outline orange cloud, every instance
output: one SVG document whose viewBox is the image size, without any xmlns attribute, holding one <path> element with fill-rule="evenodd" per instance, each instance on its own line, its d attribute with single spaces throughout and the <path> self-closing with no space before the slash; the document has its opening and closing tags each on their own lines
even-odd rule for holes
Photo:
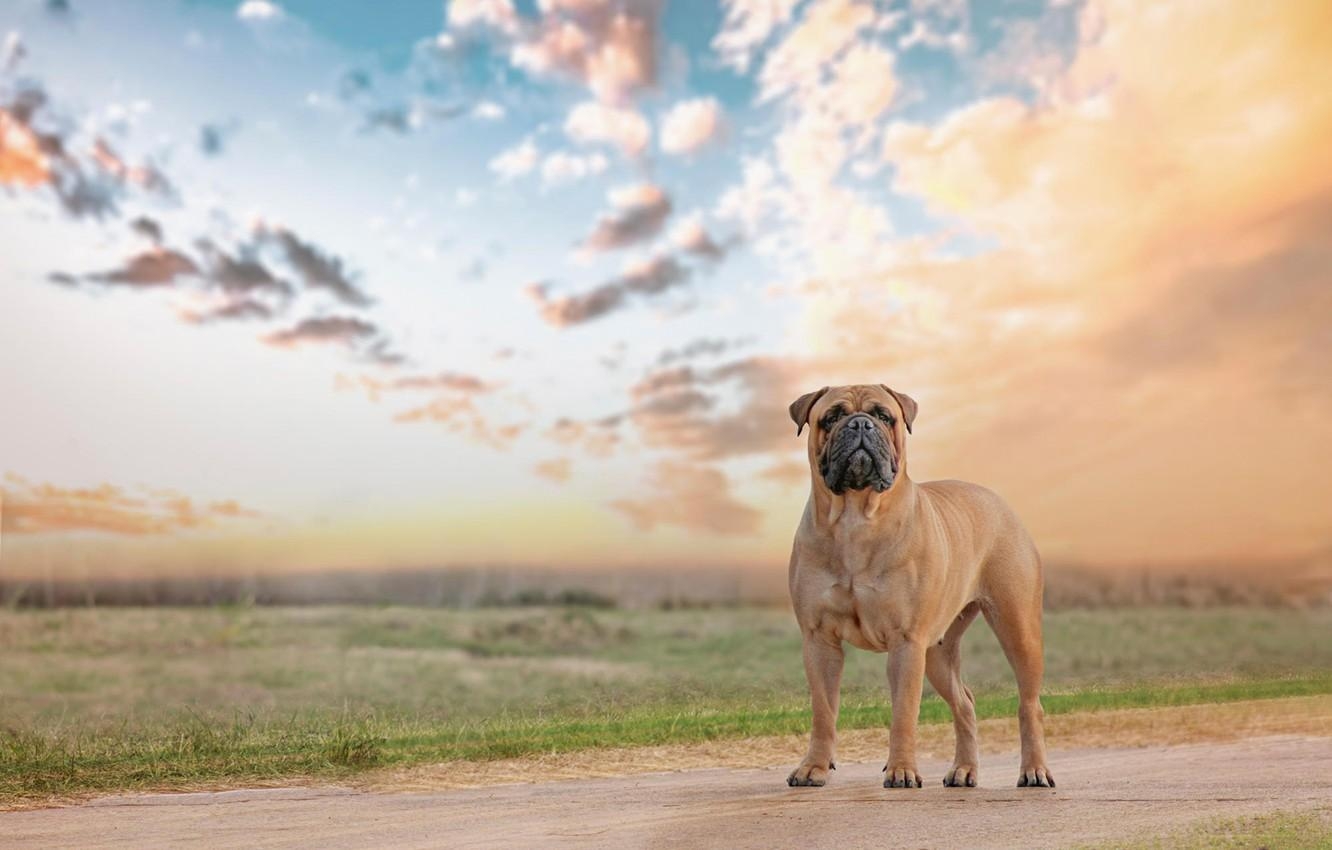
<svg viewBox="0 0 1332 850">
<path fill-rule="evenodd" d="M 810 283 L 796 350 L 838 381 L 885 381 L 921 399 L 912 472 L 969 477 L 994 485 L 1017 502 L 1049 553 L 1096 561 L 1285 556 L 1314 550 L 1332 541 L 1332 476 L 1326 446 L 1332 354 L 1325 317 L 1332 314 L 1332 172 L 1326 168 L 1326 140 L 1332 137 L 1332 91 L 1306 82 L 1326 75 L 1332 7 L 1320 2 L 1291 2 L 1276 16 L 1250 4 L 1168 4 L 1144 15 L 1134 4 L 1109 0 L 1085 8 L 1079 52 L 1061 76 L 1042 80 L 1046 98 L 1035 105 L 1000 97 L 973 103 L 932 124 L 899 123 L 886 131 L 883 149 L 897 191 L 918 197 L 953 224 L 943 238 L 893 242 L 882 271 L 867 278 Z M 980 251 L 951 239 L 983 239 Z"/>
<path fill-rule="evenodd" d="M 509 61 L 516 67 L 535 75 L 563 77 L 586 86 L 602 102 L 619 103 L 656 85 L 659 70 L 658 43 L 662 3 L 657 0 L 635 0 L 613 3 L 578 0 L 543 0 L 535 16 L 520 14 L 510 0 L 457 0 L 449 7 L 448 18 L 453 29 L 488 29 L 509 45 Z"/>
<path fill-rule="evenodd" d="M 0 529 L 9 534 L 36 534 L 87 531 L 133 536 L 162 535 L 213 528 L 222 520 L 254 519 L 264 516 L 232 499 L 199 506 L 187 497 L 168 491 L 144 491 L 137 496 L 107 483 L 93 488 L 63 488 L 49 484 L 35 484 L 9 473 L 5 478 L 4 497 L 0 507 Z"/>
<path fill-rule="evenodd" d="M 537 475 L 557 483 L 563 483 L 570 478 L 572 469 L 570 460 L 566 458 L 555 458 L 539 462 L 534 466 L 534 470 Z"/>
<path fill-rule="evenodd" d="M 416 423 L 429 422 L 444 426 L 448 432 L 462 435 L 476 442 L 485 444 L 497 449 L 507 449 L 527 428 L 526 424 L 517 422 L 505 423 L 491 421 L 480 414 L 469 396 L 438 397 L 427 403 L 396 414 L 392 421 L 402 423 Z"/>
<path fill-rule="evenodd" d="M 8 109 L 0 109 L 0 184 L 29 188 L 50 182 L 51 174 L 48 160 L 36 135 L 26 123 L 17 119 Z"/>
<path fill-rule="evenodd" d="M 758 530 L 762 513 L 739 501 L 731 494 L 729 481 L 720 470 L 676 461 L 663 461 L 654 468 L 648 477 L 652 495 L 639 498 L 614 500 L 610 505 L 624 514 L 639 528 L 649 530 L 659 525 L 673 525 L 721 534 L 750 534 Z"/>
</svg>

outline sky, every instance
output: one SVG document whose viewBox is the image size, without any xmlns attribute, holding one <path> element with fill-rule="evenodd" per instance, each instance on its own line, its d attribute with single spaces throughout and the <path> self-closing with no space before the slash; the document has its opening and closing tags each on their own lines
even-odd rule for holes
<svg viewBox="0 0 1332 850">
<path fill-rule="evenodd" d="M 959 477 L 991 486 L 1016 506 L 1049 561 L 1109 566 L 1283 563 L 1332 551 L 1332 175 L 1326 147 L 1332 136 L 1332 4 L 1295 0 L 1273 8 L 1246 2 L 870 0 L 403 0 L 389 4 L 294 0 L 2 0 L 0 7 L 0 550 L 4 571 L 281 570 L 472 565 L 783 568 L 810 478 L 787 404 L 823 385 L 881 382 L 919 401 L 907 468 L 914 481 Z"/>
</svg>

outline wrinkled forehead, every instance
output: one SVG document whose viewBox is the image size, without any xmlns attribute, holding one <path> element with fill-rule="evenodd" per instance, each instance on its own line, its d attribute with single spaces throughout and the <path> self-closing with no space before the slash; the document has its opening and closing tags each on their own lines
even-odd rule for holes
<svg viewBox="0 0 1332 850">
<path fill-rule="evenodd" d="M 833 387 L 820 399 L 811 412 L 810 419 L 815 422 L 835 406 L 841 405 L 849 412 L 868 411 L 877 406 L 883 407 L 895 416 L 901 416 L 901 409 L 895 398 L 880 384 L 863 384 Z"/>
</svg>

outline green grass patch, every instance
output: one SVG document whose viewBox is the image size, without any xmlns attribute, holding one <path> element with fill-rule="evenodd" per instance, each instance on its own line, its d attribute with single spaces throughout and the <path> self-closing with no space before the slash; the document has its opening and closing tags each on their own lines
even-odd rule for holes
<svg viewBox="0 0 1332 850">
<path fill-rule="evenodd" d="M 224 724 L 191 713 L 160 726 L 150 734 L 125 728 L 94 733 L 82 728 L 58 729 L 41 733 L 10 730 L 0 734 L 0 803 L 96 791 L 184 787 L 212 783 L 260 782 L 300 776 L 339 777 L 380 765 L 410 765 L 455 760 L 486 760 L 617 746 L 644 746 L 809 732 L 809 710 L 801 706 L 722 705 L 707 707 L 659 705 L 585 716 L 502 715 L 474 722 L 439 724 L 415 718 L 308 714 L 283 718 L 236 717 Z M 1292 679 L 1153 685 L 1051 694 L 1043 698 L 1047 713 L 1058 714 L 1128 708 L 1147 708 L 1332 693 L 1332 674 Z M 840 727 L 844 729 L 881 727 L 890 720 L 885 704 L 854 703 L 843 706 Z M 976 699 L 979 718 L 1013 716 L 1017 698 L 998 694 Z M 921 723 L 948 723 L 947 707 L 933 696 L 922 703 Z"/>
</svg>

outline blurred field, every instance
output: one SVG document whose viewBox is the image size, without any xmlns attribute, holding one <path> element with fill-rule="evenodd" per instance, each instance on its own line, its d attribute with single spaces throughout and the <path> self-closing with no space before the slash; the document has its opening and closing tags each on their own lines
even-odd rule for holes
<svg viewBox="0 0 1332 850">
<path fill-rule="evenodd" d="M 345 607 L 279 608 L 239 606 L 207 608 L 9 610 L 0 612 L 0 796 L 11 798 L 112 787 L 162 786 L 235 776 L 252 780 L 464 758 L 491 758 L 621 744 L 653 744 L 800 731 L 808 725 L 798 634 L 790 613 L 781 609 L 724 608 L 665 611 L 543 606 L 467 610 Z M 1105 611 L 1070 610 L 1046 614 L 1048 713 L 1332 692 L 1332 609 L 1142 608 Z M 982 718 L 1013 714 L 1012 676 L 988 628 L 979 621 L 968 634 L 963 673 L 977 694 Z M 887 722 L 883 657 L 852 650 L 844 682 L 843 727 L 879 727 Z M 946 707 L 930 698 L 921 710 L 924 722 L 946 722 Z"/>
</svg>

